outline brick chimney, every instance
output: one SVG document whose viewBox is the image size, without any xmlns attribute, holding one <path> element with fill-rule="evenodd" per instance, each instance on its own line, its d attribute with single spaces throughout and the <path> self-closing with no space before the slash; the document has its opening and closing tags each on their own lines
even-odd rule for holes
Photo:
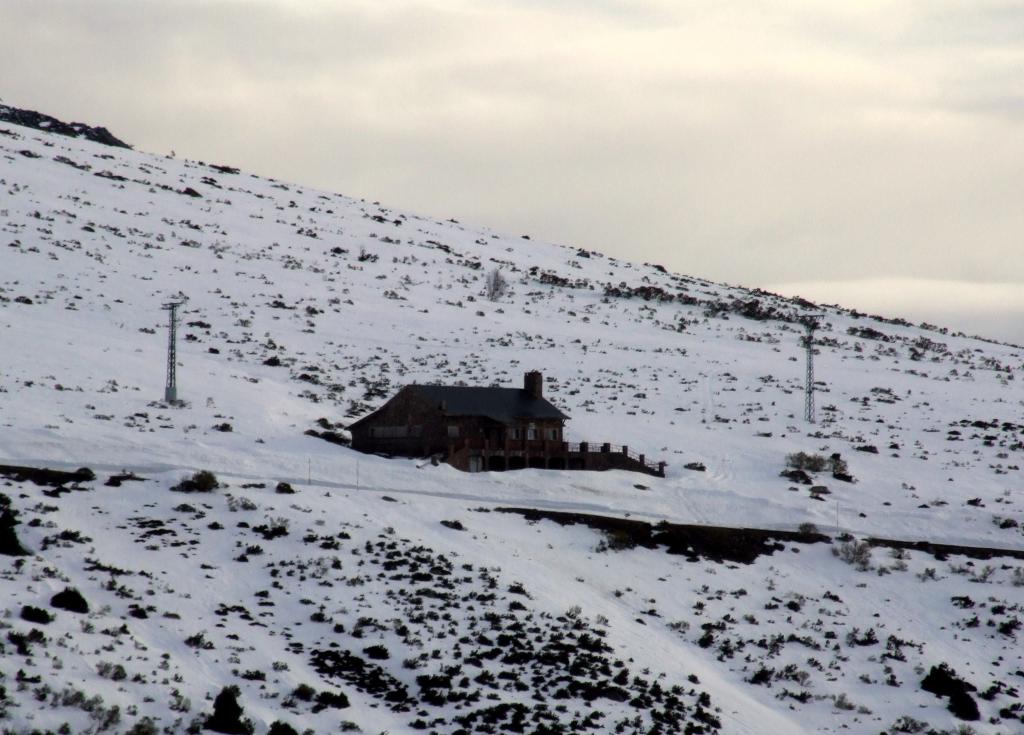
<svg viewBox="0 0 1024 735">
<path fill-rule="evenodd" d="M 538 399 L 543 398 L 543 374 L 539 371 L 530 371 L 525 373 L 524 378 L 524 389 L 534 398 Z"/>
</svg>

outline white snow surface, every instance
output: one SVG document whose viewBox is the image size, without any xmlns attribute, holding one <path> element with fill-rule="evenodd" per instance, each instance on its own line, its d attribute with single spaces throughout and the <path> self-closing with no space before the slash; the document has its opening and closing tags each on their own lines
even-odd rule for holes
<svg viewBox="0 0 1024 735">
<path fill-rule="evenodd" d="M 1024 349 L 671 273 L 586 250 L 502 234 L 196 162 L 105 146 L 0 124 L 0 463 L 69 470 L 89 466 L 98 476 L 65 494 L 0 477 L 30 556 L 1 558 L 0 731 L 126 732 L 146 721 L 165 733 L 200 727 L 221 687 L 234 684 L 257 734 L 277 720 L 320 734 L 351 726 L 367 733 L 512 731 L 456 722 L 472 710 L 503 703 L 545 704 L 562 732 L 682 732 L 651 720 L 653 705 L 545 691 L 500 656 L 469 664 L 489 610 L 524 626 L 512 638 L 590 630 L 634 677 L 679 691 L 690 724 L 699 709 L 712 713 L 723 733 L 952 732 L 965 724 L 919 684 L 931 667 L 946 663 L 976 688 L 976 733 L 1024 733 L 1018 621 L 1024 601 L 1024 561 L 873 549 L 865 569 L 841 560 L 839 535 L 1023 550 L 1020 465 L 1024 452 Z M 569 415 L 567 439 L 625 445 L 669 466 L 665 479 L 625 472 L 525 471 L 469 474 L 425 461 L 363 455 L 303 432 L 342 428 L 409 383 L 517 386 L 533 368 L 545 373 L 544 395 Z M 750 563 L 666 553 L 665 548 L 615 548 L 600 531 L 494 511 L 501 506 L 566 511 L 647 521 L 792 531 L 812 523 L 832 541 L 784 544 Z M 465 677 L 482 698 L 402 707 L 314 666 L 312 651 L 364 652 L 380 643 L 390 657 L 372 662 L 419 697 L 419 675 Z M 854 483 L 816 472 L 823 497 L 779 475 L 795 452 L 843 456 Z M 188 295 L 180 314 L 177 376 L 183 408 L 162 404 L 167 344 L 165 301 Z M 800 317 L 821 313 L 815 360 L 817 424 L 803 420 L 805 365 Z M 215 472 L 222 486 L 208 495 L 171 492 L 169 488 L 201 468 Z M 347 695 L 350 707 L 320 709 L 293 694 L 298 684 Z M 91 604 L 87 615 L 51 608 L 50 597 L 67 586 L 77 588 Z M 385 565 L 391 559 L 424 557 L 425 582 Z M 485 297 L 484 278 L 499 268 L 511 287 L 495 301 Z M 21 619 L 26 604 L 56 614 L 48 625 Z M 147 478 L 107 487 L 106 478 L 124 470 Z M 35 628 L 43 634 L 23 651 L 16 642 Z M 441 580 L 440 598 L 414 593 Z M 294 496 L 274 492 L 279 481 L 294 485 Z M 110 664 L 123 665 L 126 677 L 112 680 Z M 257 525 L 288 533 L 265 539 Z M 209 648 L 184 643 L 200 632 Z"/>
</svg>

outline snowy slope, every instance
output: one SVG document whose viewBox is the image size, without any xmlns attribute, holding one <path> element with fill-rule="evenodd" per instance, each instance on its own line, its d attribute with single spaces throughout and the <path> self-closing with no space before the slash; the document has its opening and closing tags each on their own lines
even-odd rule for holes
<svg viewBox="0 0 1024 735">
<path fill-rule="evenodd" d="M 721 732 L 880 732 L 909 717 L 937 730 L 957 727 L 945 701 L 919 686 L 931 667 L 946 662 L 977 688 L 978 732 L 1022 731 L 1017 624 L 1024 595 L 1019 560 L 1004 555 L 984 560 L 875 549 L 861 570 L 837 557 L 838 534 L 1013 550 L 1023 548 L 1019 465 L 1023 448 L 1022 349 L 673 274 L 589 252 L 440 221 L 197 162 L 176 160 L 0 124 L 0 371 L 0 464 L 94 469 L 98 479 L 52 499 L 27 480 L 0 487 L 21 519 L 16 533 L 33 556 L 0 558 L 9 637 L 0 664 L 7 703 L 0 727 L 85 730 L 117 704 L 121 731 L 150 716 L 171 733 L 201 720 L 221 686 L 237 684 L 258 733 L 276 719 L 324 733 L 350 721 L 363 730 L 506 731 L 512 726 L 455 719 L 499 702 L 528 708 L 529 733 L 542 723 L 567 731 L 646 732 L 670 707 L 649 692 L 679 686 L 677 720 L 663 720 L 663 732 L 721 724 Z M 420 462 L 363 456 L 304 432 L 340 429 L 410 382 L 517 385 L 528 368 L 544 371 L 546 395 L 570 415 L 569 439 L 619 443 L 669 463 L 665 480 L 627 473 L 518 472 L 470 475 Z M 608 549 L 601 532 L 493 511 L 505 505 L 677 523 L 789 530 L 811 522 L 834 541 L 792 544 L 748 564 L 644 548 Z M 584 630 L 600 661 L 573 678 L 605 686 L 628 667 L 628 695 L 573 691 L 551 678 L 565 663 L 537 640 L 578 640 Z M 409 701 L 362 688 L 314 652 L 348 652 L 364 661 L 378 642 L 390 656 L 372 663 L 408 690 Z M 184 292 L 178 376 L 184 409 L 161 405 L 167 330 L 161 303 Z M 843 456 L 855 483 L 815 474 L 826 495 L 779 476 L 794 452 Z M 824 312 L 816 362 L 819 424 L 803 422 L 802 315 Z M 22 605 L 48 608 L 51 595 L 70 584 L 91 602 L 87 616 L 61 611 L 49 625 L 19 619 Z M 202 496 L 171 493 L 168 488 L 199 468 L 212 470 L 226 486 Z M 350 707 L 315 709 L 291 693 L 300 684 L 347 695 Z M 498 267 L 512 287 L 497 301 L 484 298 L 484 278 Z M 440 696 L 422 676 L 449 677 L 470 700 Z M 148 479 L 108 488 L 103 480 L 124 468 Z M 21 650 L 16 642 L 35 627 L 47 638 Z M 402 560 L 411 554 L 430 579 L 415 580 Z M 103 663 L 124 665 L 126 678 L 111 682 Z M 531 640 L 531 656 L 508 656 L 520 640 Z M 281 480 L 295 485 L 296 496 L 274 492 Z M 184 644 L 200 631 L 213 648 Z M 259 526 L 288 530 L 267 540 Z M 82 709 L 97 694 L 105 704 Z"/>
</svg>

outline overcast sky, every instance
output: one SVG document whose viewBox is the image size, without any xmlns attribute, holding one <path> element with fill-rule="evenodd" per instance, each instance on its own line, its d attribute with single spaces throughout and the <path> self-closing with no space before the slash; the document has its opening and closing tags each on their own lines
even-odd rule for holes
<svg viewBox="0 0 1024 735">
<path fill-rule="evenodd" d="M 1024 344 L 1024 1 L 953 0 L 696 0 L 335 0 L 0 0 L 0 100 L 60 117 L 106 126 L 139 149 L 221 163 L 406 209 L 663 265 L 688 274 L 928 321 Z"/>
</svg>

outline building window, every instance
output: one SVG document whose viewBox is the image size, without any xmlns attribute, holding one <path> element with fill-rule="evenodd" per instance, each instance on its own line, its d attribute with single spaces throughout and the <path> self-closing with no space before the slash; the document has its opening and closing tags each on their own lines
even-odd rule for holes
<svg viewBox="0 0 1024 735">
<path fill-rule="evenodd" d="M 558 428 L 548 428 L 547 431 L 547 439 L 554 441 L 558 439 Z"/>
<path fill-rule="evenodd" d="M 531 423 L 528 425 L 527 432 L 527 440 L 537 440 L 537 430 L 535 425 Z"/>
<path fill-rule="evenodd" d="M 459 425 L 449 425 L 447 428 L 447 434 L 449 438 L 459 438 Z"/>
<path fill-rule="evenodd" d="M 514 440 L 520 440 L 522 437 L 522 430 L 519 428 L 509 428 L 509 434 L 510 438 Z"/>
</svg>

